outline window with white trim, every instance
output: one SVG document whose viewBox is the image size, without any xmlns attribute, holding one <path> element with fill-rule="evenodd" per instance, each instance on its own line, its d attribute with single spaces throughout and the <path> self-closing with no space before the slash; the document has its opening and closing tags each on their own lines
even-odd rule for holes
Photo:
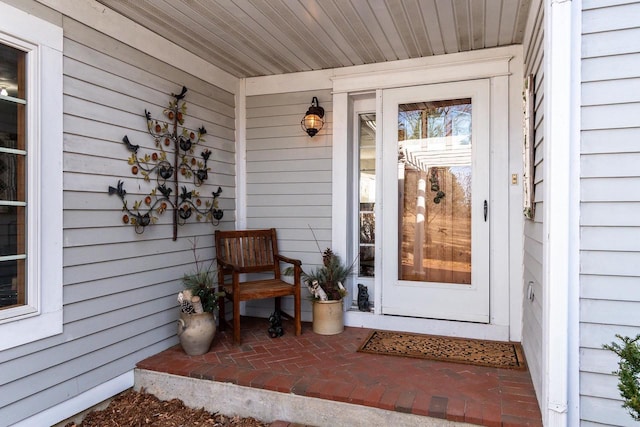
<svg viewBox="0 0 640 427">
<path fill-rule="evenodd" d="M 0 351 L 51 336 L 62 332 L 62 47 L 63 36 L 62 28 L 18 9 L 0 2 L 0 14 L 3 18 L 3 27 L 0 33 L 0 337 Z"/>
</svg>

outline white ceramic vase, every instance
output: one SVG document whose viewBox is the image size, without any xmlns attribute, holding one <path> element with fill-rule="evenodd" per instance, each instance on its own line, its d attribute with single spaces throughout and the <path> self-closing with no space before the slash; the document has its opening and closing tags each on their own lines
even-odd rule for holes
<svg viewBox="0 0 640 427">
<path fill-rule="evenodd" d="M 181 312 L 178 321 L 178 329 L 177 333 L 183 350 L 189 355 L 201 355 L 207 353 L 215 335 L 216 329 L 215 320 L 213 314 L 209 312 L 192 314 Z"/>
</svg>

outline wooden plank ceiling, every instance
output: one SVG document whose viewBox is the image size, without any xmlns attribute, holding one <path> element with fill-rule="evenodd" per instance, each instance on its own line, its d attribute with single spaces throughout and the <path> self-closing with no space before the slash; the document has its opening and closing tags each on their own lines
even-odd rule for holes
<svg viewBox="0 0 640 427">
<path fill-rule="evenodd" d="M 120 0 L 97 0 L 103 4 L 235 76 L 240 78 L 334 68 L 445 54 L 521 43 L 530 6 L 531 0 L 152 0 L 142 1 Z"/>
</svg>

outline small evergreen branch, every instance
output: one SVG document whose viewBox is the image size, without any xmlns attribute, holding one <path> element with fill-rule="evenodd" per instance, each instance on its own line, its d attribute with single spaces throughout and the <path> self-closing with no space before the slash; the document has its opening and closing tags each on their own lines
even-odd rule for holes
<svg viewBox="0 0 640 427">
<path fill-rule="evenodd" d="M 223 296 L 225 292 L 216 292 L 215 288 L 214 277 L 215 273 L 214 264 L 215 259 L 211 260 L 210 264 L 206 266 L 201 263 L 196 253 L 197 245 L 197 237 L 194 238 L 192 242 L 192 250 L 195 263 L 195 270 L 191 273 L 185 273 L 181 281 L 185 285 L 186 289 L 190 290 L 194 296 L 199 296 L 205 312 L 216 312 L 218 307 L 217 305 L 218 297 Z"/>
<path fill-rule="evenodd" d="M 616 337 L 622 341 L 622 345 L 614 342 L 608 345 L 604 345 L 603 348 L 615 352 L 620 358 L 619 365 L 619 370 L 612 373 L 619 376 L 618 388 L 624 400 L 623 407 L 627 409 L 634 420 L 640 421 L 640 344 L 637 343 L 640 339 L 640 334 L 634 338 L 626 337 L 616 334 Z"/>
</svg>

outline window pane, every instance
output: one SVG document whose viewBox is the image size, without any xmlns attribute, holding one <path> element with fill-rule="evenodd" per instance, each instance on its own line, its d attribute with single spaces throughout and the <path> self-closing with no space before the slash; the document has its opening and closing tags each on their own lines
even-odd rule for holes
<svg viewBox="0 0 640 427">
<path fill-rule="evenodd" d="M 8 96 L 16 98 L 24 99 L 25 90 L 24 85 L 24 59 L 25 53 L 22 51 L 9 46 L 0 44 L 0 91 L 5 88 Z"/>
<path fill-rule="evenodd" d="M 19 228 L 19 224 L 23 224 L 25 219 L 24 214 L 25 210 L 24 207 L 8 206 L 0 206 L 0 257 L 18 255 L 19 253 L 19 242 L 23 243 L 23 233 L 20 232 Z"/>
<path fill-rule="evenodd" d="M 26 209 L 21 206 L 0 206 L 0 256 L 15 257 L 25 256 L 25 238 L 24 231 L 25 215 Z M 12 259 L 0 262 L 0 307 L 6 307 L 25 303 L 25 259 Z"/>
<path fill-rule="evenodd" d="M 16 132 L 18 124 L 18 114 L 21 113 L 24 108 L 22 105 L 12 102 L 4 100 L 0 100 L 0 148 L 23 149 L 25 147 L 18 147 L 18 136 Z"/>
<path fill-rule="evenodd" d="M 360 208 L 359 219 L 360 234 L 359 239 L 359 276 L 374 277 L 374 272 L 375 217 L 374 214 L 376 185 L 375 178 L 376 174 L 375 153 L 376 127 L 376 118 L 375 114 L 361 114 L 359 118 L 360 123 L 359 136 L 359 204 Z"/>
<path fill-rule="evenodd" d="M 25 178 L 25 156 L 11 153 L 4 153 L 0 151 L 0 207 L 3 201 L 16 201 L 25 202 L 24 182 Z"/>
<path fill-rule="evenodd" d="M 22 305 L 26 303 L 25 296 L 25 285 L 24 281 L 20 282 L 18 275 L 18 271 L 24 271 L 24 260 L 12 260 L 10 261 L 0 262 L 0 309 L 18 305 Z"/>
<path fill-rule="evenodd" d="M 27 302 L 26 259 L 26 192 L 27 187 L 26 174 L 26 145 L 25 70 L 25 52 L 5 45 L 0 45 L 0 257 L 4 258 L 0 263 L 0 309 L 18 305 L 23 305 Z"/>
</svg>

